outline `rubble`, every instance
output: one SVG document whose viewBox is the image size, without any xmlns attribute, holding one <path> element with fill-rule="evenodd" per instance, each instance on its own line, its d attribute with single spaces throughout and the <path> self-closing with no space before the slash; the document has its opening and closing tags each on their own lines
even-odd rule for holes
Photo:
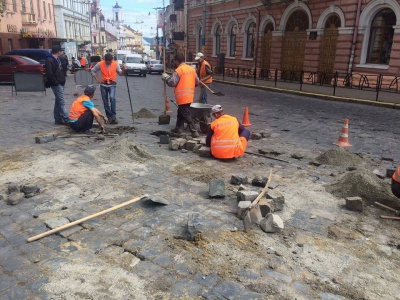
<svg viewBox="0 0 400 300">
<path fill-rule="evenodd" d="M 257 176 L 255 176 L 252 181 L 251 183 L 253 186 L 264 187 L 265 187 L 265 186 L 267 182 L 267 177 Z"/>
<path fill-rule="evenodd" d="M 54 141 L 56 140 L 56 135 L 54 134 L 48 134 L 46 135 L 40 136 L 36 136 L 35 138 L 35 142 L 38 144 L 42 144 Z"/>
<path fill-rule="evenodd" d="M 274 206 L 271 199 L 267 199 L 263 198 L 265 199 L 260 199 L 259 203 L 258 204 L 260 207 L 261 213 L 264 218 L 268 213 L 272 213 L 274 210 Z"/>
<path fill-rule="evenodd" d="M 188 140 L 185 145 L 185 149 L 190 150 L 188 151 L 193 151 L 193 150 L 198 143 L 197 141 L 193 140 Z"/>
<path fill-rule="evenodd" d="M 284 207 L 285 199 L 281 192 L 280 192 L 277 190 L 268 190 L 266 196 L 267 199 L 271 199 L 273 204 L 273 210 L 276 211 L 282 211 Z"/>
<path fill-rule="evenodd" d="M 237 216 L 240 220 L 244 220 L 243 219 L 249 208 L 251 204 L 251 201 L 241 201 L 239 202 L 238 203 L 238 207 Z"/>
<path fill-rule="evenodd" d="M 193 212 L 195 213 L 189 213 L 188 216 L 187 228 L 188 234 L 188 238 L 186 238 L 190 241 L 195 241 L 200 238 L 204 229 L 204 224 L 201 219 L 201 214 L 197 212 Z"/>
<path fill-rule="evenodd" d="M 267 216 L 260 222 L 260 226 L 264 232 L 269 233 L 277 233 L 281 232 L 284 228 L 284 224 L 282 220 L 278 215 L 274 214 L 267 214 Z"/>
<path fill-rule="evenodd" d="M 230 183 L 234 185 L 238 185 L 247 184 L 248 182 L 248 177 L 246 175 L 242 174 L 237 174 L 239 175 L 232 175 L 231 178 Z"/>
<path fill-rule="evenodd" d="M 363 202 L 361 197 L 347 197 L 346 200 L 346 208 L 349 210 L 354 211 L 358 211 L 362 212 L 363 210 Z"/>
</svg>

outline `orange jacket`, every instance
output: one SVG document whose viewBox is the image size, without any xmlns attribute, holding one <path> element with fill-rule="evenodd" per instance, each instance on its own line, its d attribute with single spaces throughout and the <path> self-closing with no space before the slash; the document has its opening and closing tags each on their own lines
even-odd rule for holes
<svg viewBox="0 0 400 300">
<path fill-rule="evenodd" d="M 194 99 L 196 79 L 196 72 L 193 68 L 186 64 L 181 64 L 176 70 L 180 78 L 178 83 L 174 90 L 175 96 L 176 101 L 178 105 L 189 104 L 187 103 L 192 103 Z"/>
<path fill-rule="evenodd" d="M 393 180 L 399 183 L 400 183 L 400 167 L 398 167 L 398 168 L 394 173 L 392 177 Z"/>
<path fill-rule="evenodd" d="M 211 68 L 210 64 L 206 61 L 204 60 L 200 67 L 199 74 L 199 79 L 204 83 L 212 83 L 212 76 L 205 80 L 201 80 L 204 78 L 208 76 L 206 72 L 206 67 L 207 65 L 210 69 Z"/>
<path fill-rule="evenodd" d="M 211 152 L 214 157 L 218 158 L 225 159 L 242 156 L 243 155 L 247 145 L 247 140 L 243 137 L 239 137 L 238 131 L 239 129 L 239 124 L 238 120 L 234 117 L 225 114 L 220 117 L 211 123 L 211 128 L 214 133 L 211 140 Z"/>
<path fill-rule="evenodd" d="M 82 102 L 90 100 L 89 96 L 83 95 L 79 97 L 72 103 L 71 110 L 70 109 L 69 119 L 72 120 L 77 120 L 88 108 L 83 105 Z"/>
<path fill-rule="evenodd" d="M 100 67 L 102 80 L 108 84 L 112 81 L 116 82 L 117 78 L 117 72 L 118 62 L 113 60 L 107 69 L 107 63 L 104 60 L 98 63 Z"/>
<path fill-rule="evenodd" d="M 85 67 L 86 65 L 86 58 L 85 57 L 81 57 L 80 60 L 81 67 Z"/>
</svg>

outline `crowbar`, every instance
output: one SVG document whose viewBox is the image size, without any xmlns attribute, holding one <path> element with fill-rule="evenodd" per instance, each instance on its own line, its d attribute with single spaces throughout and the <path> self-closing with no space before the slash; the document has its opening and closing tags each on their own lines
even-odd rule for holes
<svg viewBox="0 0 400 300">
<path fill-rule="evenodd" d="M 207 85 L 200 81 L 201 84 L 205 87 L 213 94 L 217 96 L 224 96 L 226 95 L 220 92 L 215 92 L 209 87 Z"/>
<path fill-rule="evenodd" d="M 374 202 L 374 204 L 386 209 L 395 213 L 396 216 L 400 216 L 400 211 L 392 208 L 383 204 L 378 202 Z"/>
<path fill-rule="evenodd" d="M 400 220 L 400 217 L 390 216 L 388 216 L 380 215 L 380 218 L 384 219 L 399 220 Z"/>
</svg>

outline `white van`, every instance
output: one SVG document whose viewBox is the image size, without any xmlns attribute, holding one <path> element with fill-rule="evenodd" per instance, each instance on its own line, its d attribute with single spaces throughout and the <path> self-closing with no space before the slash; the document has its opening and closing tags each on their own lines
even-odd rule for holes
<svg viewBox="0 0 400 300">
<path fill-rule="evenodd" d="M 147 69 L 147 67 L 141 55 L 139 54 L 127 54 L 123 61 L 124 66 L 125 65 L 126 69 L 125 71 L 126 75 L 137 74 L 137 75 L 146 77 Z"/>
<path fill-rule="evenodd" d="M 116 54 L 116 58 L 120 67 L 122 66 L 122 63 L 126 55 L 131 54 L 131 51 L 125 50 L 117 50 Z"/>
</svg>

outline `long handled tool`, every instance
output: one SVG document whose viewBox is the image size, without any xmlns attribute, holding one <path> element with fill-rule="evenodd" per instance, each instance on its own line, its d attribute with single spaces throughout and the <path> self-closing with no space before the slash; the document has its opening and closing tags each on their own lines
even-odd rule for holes
<svg viewBox="0 0 400 300">
<path fill-rule="evenodd" d="M 200 85 L 201 84 L 205 87 L 213 94 L 217 96 L 224 96 L 226 95 L 220 92 L 215 92 L 209 87 L 204 83 L 200 81 Z"/>
<path fill-rule="evenodd" d="M 52 234 L 69 228 L 78 224 L 82 223 L 86 221 L 105 214 L 119 209 L 142 199 L 144 199 L 148 200 L 150 196 L 146 195 L 143 195 L 143 196 L 135 198 L 115 206 L 110 208 L 91 215 L 80 219 L 70 223 L 53 229 L 44 233 L 35 236 L 27 239 L 29 240 L 26 241 L 30 242 L 34 241 Z"/>
<path fill-rule="evenodd" d="M 261 192 L 257 197 L 251 204 L 243 219 L 244 228 L 245 232 L 252 228 L 254 223 L 256 223 L 262 219 L 262 216 L 260 208 L 258 204 L 261 199 L 265 194 L 267 191 L 271 181 L 272 177 L 272 170 L 271 168 L 269 175 L 268 180 L 265 186 Z"/>
<path fill-rule="evenodd" d="M 382 208 L 384 208 L 395 213 L 396 216 L 400 216 L 400 211 L 392 208 L 383 204 L 378 202 L 374 202 L 374 204 L 380 206 Z"/>
<path fill-rule="evenodd" d="M 247 154 L 249 154 L 257 156 L 264 157 L 270 159 L 279 161 L 287 163 L 291 163 L 291 162 L 286 160 L 273 157 L 257 153 L 246 151 L 244 152 Z"/>
<path fill-rule="evenodd" d="M 128 94 L 129 99 L 130 103 L 132 118 L 134 124 L 134 116 L 132 104 L 130 92 L 128 81 L 126 72 L 125 74 L 126 82 Z"/>
</svg>

